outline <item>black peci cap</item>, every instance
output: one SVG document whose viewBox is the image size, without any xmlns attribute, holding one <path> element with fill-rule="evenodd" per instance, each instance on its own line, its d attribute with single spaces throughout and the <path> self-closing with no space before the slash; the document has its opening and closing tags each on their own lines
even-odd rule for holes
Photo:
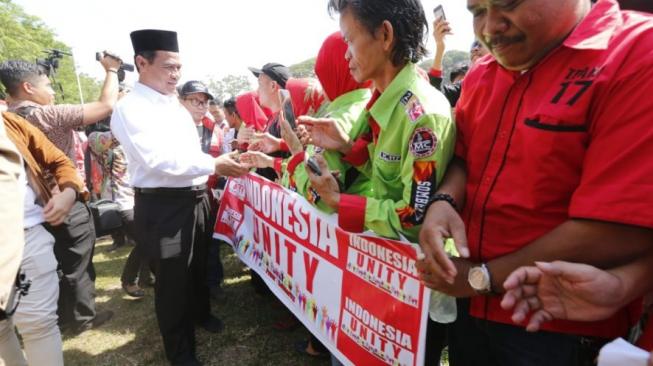
<svg viewBox="0 0 653 366">
<path fill-rule="evenodd" d="M 130 36 L 135 54 L 145 51 L 155 51 L 159 50 L 162 51 L 179 52 L 177 37 L 177 33 L 173 31 L 148 29 L 138 30 L 131 33 Z"/>
<path fill-rule="evenodd" d="M 249 67 L 248 69 L 257 77 L 262 73 L 266 75 L 279 84 L 283 88 L 285 89 L 286 83 L 291 76 L 290 70 L 285 66 L 278 63 L 267 63 L 260 69 Z"/>
<path fill-rule="evenodd" d="M 210 93 L 207 86 L 203 83 L 199 81 L 193 80 L 187 82 L 183 85 L 179 91 L 179 95 L 183 97 L 192 94 L 201 93 L 206 94 L 209 100 L 213 100 L 214 96 Z"/>
</svg>

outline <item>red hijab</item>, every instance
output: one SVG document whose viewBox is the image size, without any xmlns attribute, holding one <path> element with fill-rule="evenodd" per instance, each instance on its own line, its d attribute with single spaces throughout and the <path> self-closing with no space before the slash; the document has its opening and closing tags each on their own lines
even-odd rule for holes
<svg viewBox="0 0 653 366">
<path fill-rule="evenodd" d="M 254 91 L 247 92 L 236 97 L 236 109 L 239 115 L 247 127 L 252 127 L 257 131 L 264 131 L 267 123 L 268 117 L 271 113 L 266 114 L 264 109 L 260 106 L 257 93 Z"/>
<path fill-rule="evenodd" d="M 321 84 L 324 91 L 331 102 L 341 95 L 354 90 L 369 87 L 370 82 L 358 83 L 352 76 L 349 70 L 349 62 L 344 58 L 348 47 L 340 32 L 335 32 L 326 38 L 321 47 L 317 56 L 314 70 Z"/>
<path fill-rule="evenodd" d="M 319 82 L 313 78 L 290 78 L 286 84 L 286 89 L 290 94 L 293 106 L 293 110 L 296 117 L 304 115 L 314 116 L 326 101 L 326 98 Z"/>
</svg>

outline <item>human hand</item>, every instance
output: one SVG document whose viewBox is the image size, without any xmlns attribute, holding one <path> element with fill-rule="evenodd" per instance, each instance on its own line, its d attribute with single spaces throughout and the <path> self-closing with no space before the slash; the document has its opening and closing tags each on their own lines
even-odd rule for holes
<svg viewBox="0 0 653 366">
<path fill-rule="evenodd" d="M 538 330 L 543 323 L 556 319 L 564 319 L 580 321 L 597 321 L 607 318 L 612 315 L 622 306 L 623 288 L 620 278 L 606 271 L 584 264 L 556 261 L 550 263 L 536 262 L 535 266 L 521 267 L 511 273 L 504 283 L 504 287 L 507 291 L 502 300 L 501 305 L 505 310 L 513 309 L 512 320 L 517 323 L 523 323 L 530 312 L 531 316 L 525 330 L 533 332 Z"/>
<path fill-rule="evenodd" d="M 274 158 L 261 152 L 257 151 L 249 151 L 241 154 L 239 160 L 242 165 L 249 169 L 254 168 L 270 168 L 274 166 Z"/>
<path fill-rule="evenodd" d="M 303 146 L 294 130 L 293 129 L 290 124 L 285 118 L 281 118 L 279 122 L 280 122 L 281 136 L 288 146 L 290 151 L 292 155 L 299 153 L 303 151 Z"/>
<path fill-rule="evenodd" d="M 441 278 L 452 285 L 458 272 L 454 264 L 445 251 L 445 238 L 452 238 L 461 257 L 465 258 L 469 257 L 469 250 L 467 246 L 467 241 L 464 224 L 458 213 L 447 201 L 436 201 L 430 205 L 419 233 L 419 244 L 424 254 L 424 264 L 428 272 Z"/>
<path fill-rule="evenodd" d="M 305 135 L 303 143 L 310 144 L 326 149 L 339 151 L 346 155 L 351 149 L 351 140 L 347 134 L 338 124 L 335 119 L 329 118 L 314 118 L 306 116 L 300 116 L 297 121 L 299 125 L 304 125 L 308 136 Z"/>
<path fill-rule="evenodd" d="M 311 170 L 307 164 L 305 164 L 305 168 L 308 174 L 312 187 L 327 205 L 337 210 L 338 208 L 340 197 L 340 191 L 337 179 L 329 170 L 328 166 L 324 158 L 319 154 L 315 154 L 313 157 L 315 162 L 317 163 L 322 173 L 319 176 Z"/>
<path fill-rule="evenodd" d="M 50 199 L 43 210 L 44 220 L 50 224 L 50 225 L 55 226 L 62 224 L 66 216 L 67 216 L 75 202 L 77 194 L 72 188 L 67 187 L 63 191 L 56 194 Z"/>
<path fill-rule="evenodd" d="M 455 258 L 451 259 L 456 269 L 456 274 L 452 281 L 431 270 L 428 266 L 422 255 L 418 255 L 416 266 L 421 282 L 427 287 L 433 290 L 441 292 L 454 297 L 470 297 L 477 293 L 470 287 L 467 277 L 469 270 L 475 265 L 467 259 Z"/>
<path fill-rule="evenodd" d="M 253 137 L 254 133 L 255 132 L 253 128 L 247 127 L 241 127 L 238 132 L 237 140 L 239 144 L 249 144 L 252 137 Z"/>
<path fill-rule="evenodd" d="M 445 48 L 445 42 L 444 40 L 446 35 L 452 35 L 450 24 L 449 22 L 443 19 L 436 19 L 433 23 L 433 36 L 436 43 L 439 49 L 444 50 Z"/>
<path fill-rule="evenodd" d="M 239 154 L 238 150 L 228 154 L 222 155 L 215 159 L 215 174 L 222 176 L 238 177 L 247 174 L 249 170 L 246 166 L 244 166 L 237 161 Z"/>
<path fill-rule="evenodd" d="M 112 70 L 117 72 L 119 69 L 122 63 L 122 61 L 119 57 L 114 54 L 106 50 L 102 52 L 103 57 L 99 60 L 104 69 L 108 72 L 108 71 Z"/>
<path fill-rule="evenodd" d="M 249 151 L 259 151 L 267 154 L 275 152 L 280 150 L 281 139 L 277 138 L 266 132 L 260 133 L 255 132 L 252 136 L 251 142 L 248 148 Z"/>
</svg>

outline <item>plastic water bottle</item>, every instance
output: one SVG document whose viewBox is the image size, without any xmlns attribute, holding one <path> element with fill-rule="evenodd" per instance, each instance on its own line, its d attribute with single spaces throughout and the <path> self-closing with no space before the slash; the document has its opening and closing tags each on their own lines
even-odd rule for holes
<svg viewBox="0 0 653 366">
<path fill-rule="evenodd" d="M 456 298 L 437 291 L 431 291 L 430 300 L 429 315 L 432 320 L 436 322 L 445 324 L 455 322 L 457 315 Z M 459 255 L 456 249 L 455 244 L 452 239 L 447 239 L 445 242 L 445 251 L 451 256 L 457 257 Z"/>
</svg>

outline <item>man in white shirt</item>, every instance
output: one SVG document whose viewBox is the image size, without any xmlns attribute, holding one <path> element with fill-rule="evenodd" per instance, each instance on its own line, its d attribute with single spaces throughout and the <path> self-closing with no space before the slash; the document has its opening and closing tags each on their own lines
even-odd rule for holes
<svg viewBox="0 0 653 366">
<path fill-rule="evenodd" d="M 176 92 L 181 67 L 176 32 L 160 30 L 140 30 L 130 33 L 140 78 L 132 92 L 119 101 L 112 116 L 111 129 L 118 141 L 122 144 L 129 162 L 128 167 L 131 183 L 135 190 L 134 218 L 138 244 L 143 246 L 143 251 L 151 260 L 156 275 L 155 308 L 167 358 L 172 365 L 201 365 L 195 354 L 194 323 L 199 324 L 209 331 L 219 332 L 223 326 L 221 321 L 210 314 L 208 291 L 206 284 L 206 232 L 214 227 L 209 220 L 209 201 L 206 192 L 207 176 L 213 173 L 224 176 L 239 176 L 247 173 L 247 169 L 235 161 L 232 155 L 222 155 L 216 159 L 202 152 L 191 117 L 177 99 Z"/>
</svg>

